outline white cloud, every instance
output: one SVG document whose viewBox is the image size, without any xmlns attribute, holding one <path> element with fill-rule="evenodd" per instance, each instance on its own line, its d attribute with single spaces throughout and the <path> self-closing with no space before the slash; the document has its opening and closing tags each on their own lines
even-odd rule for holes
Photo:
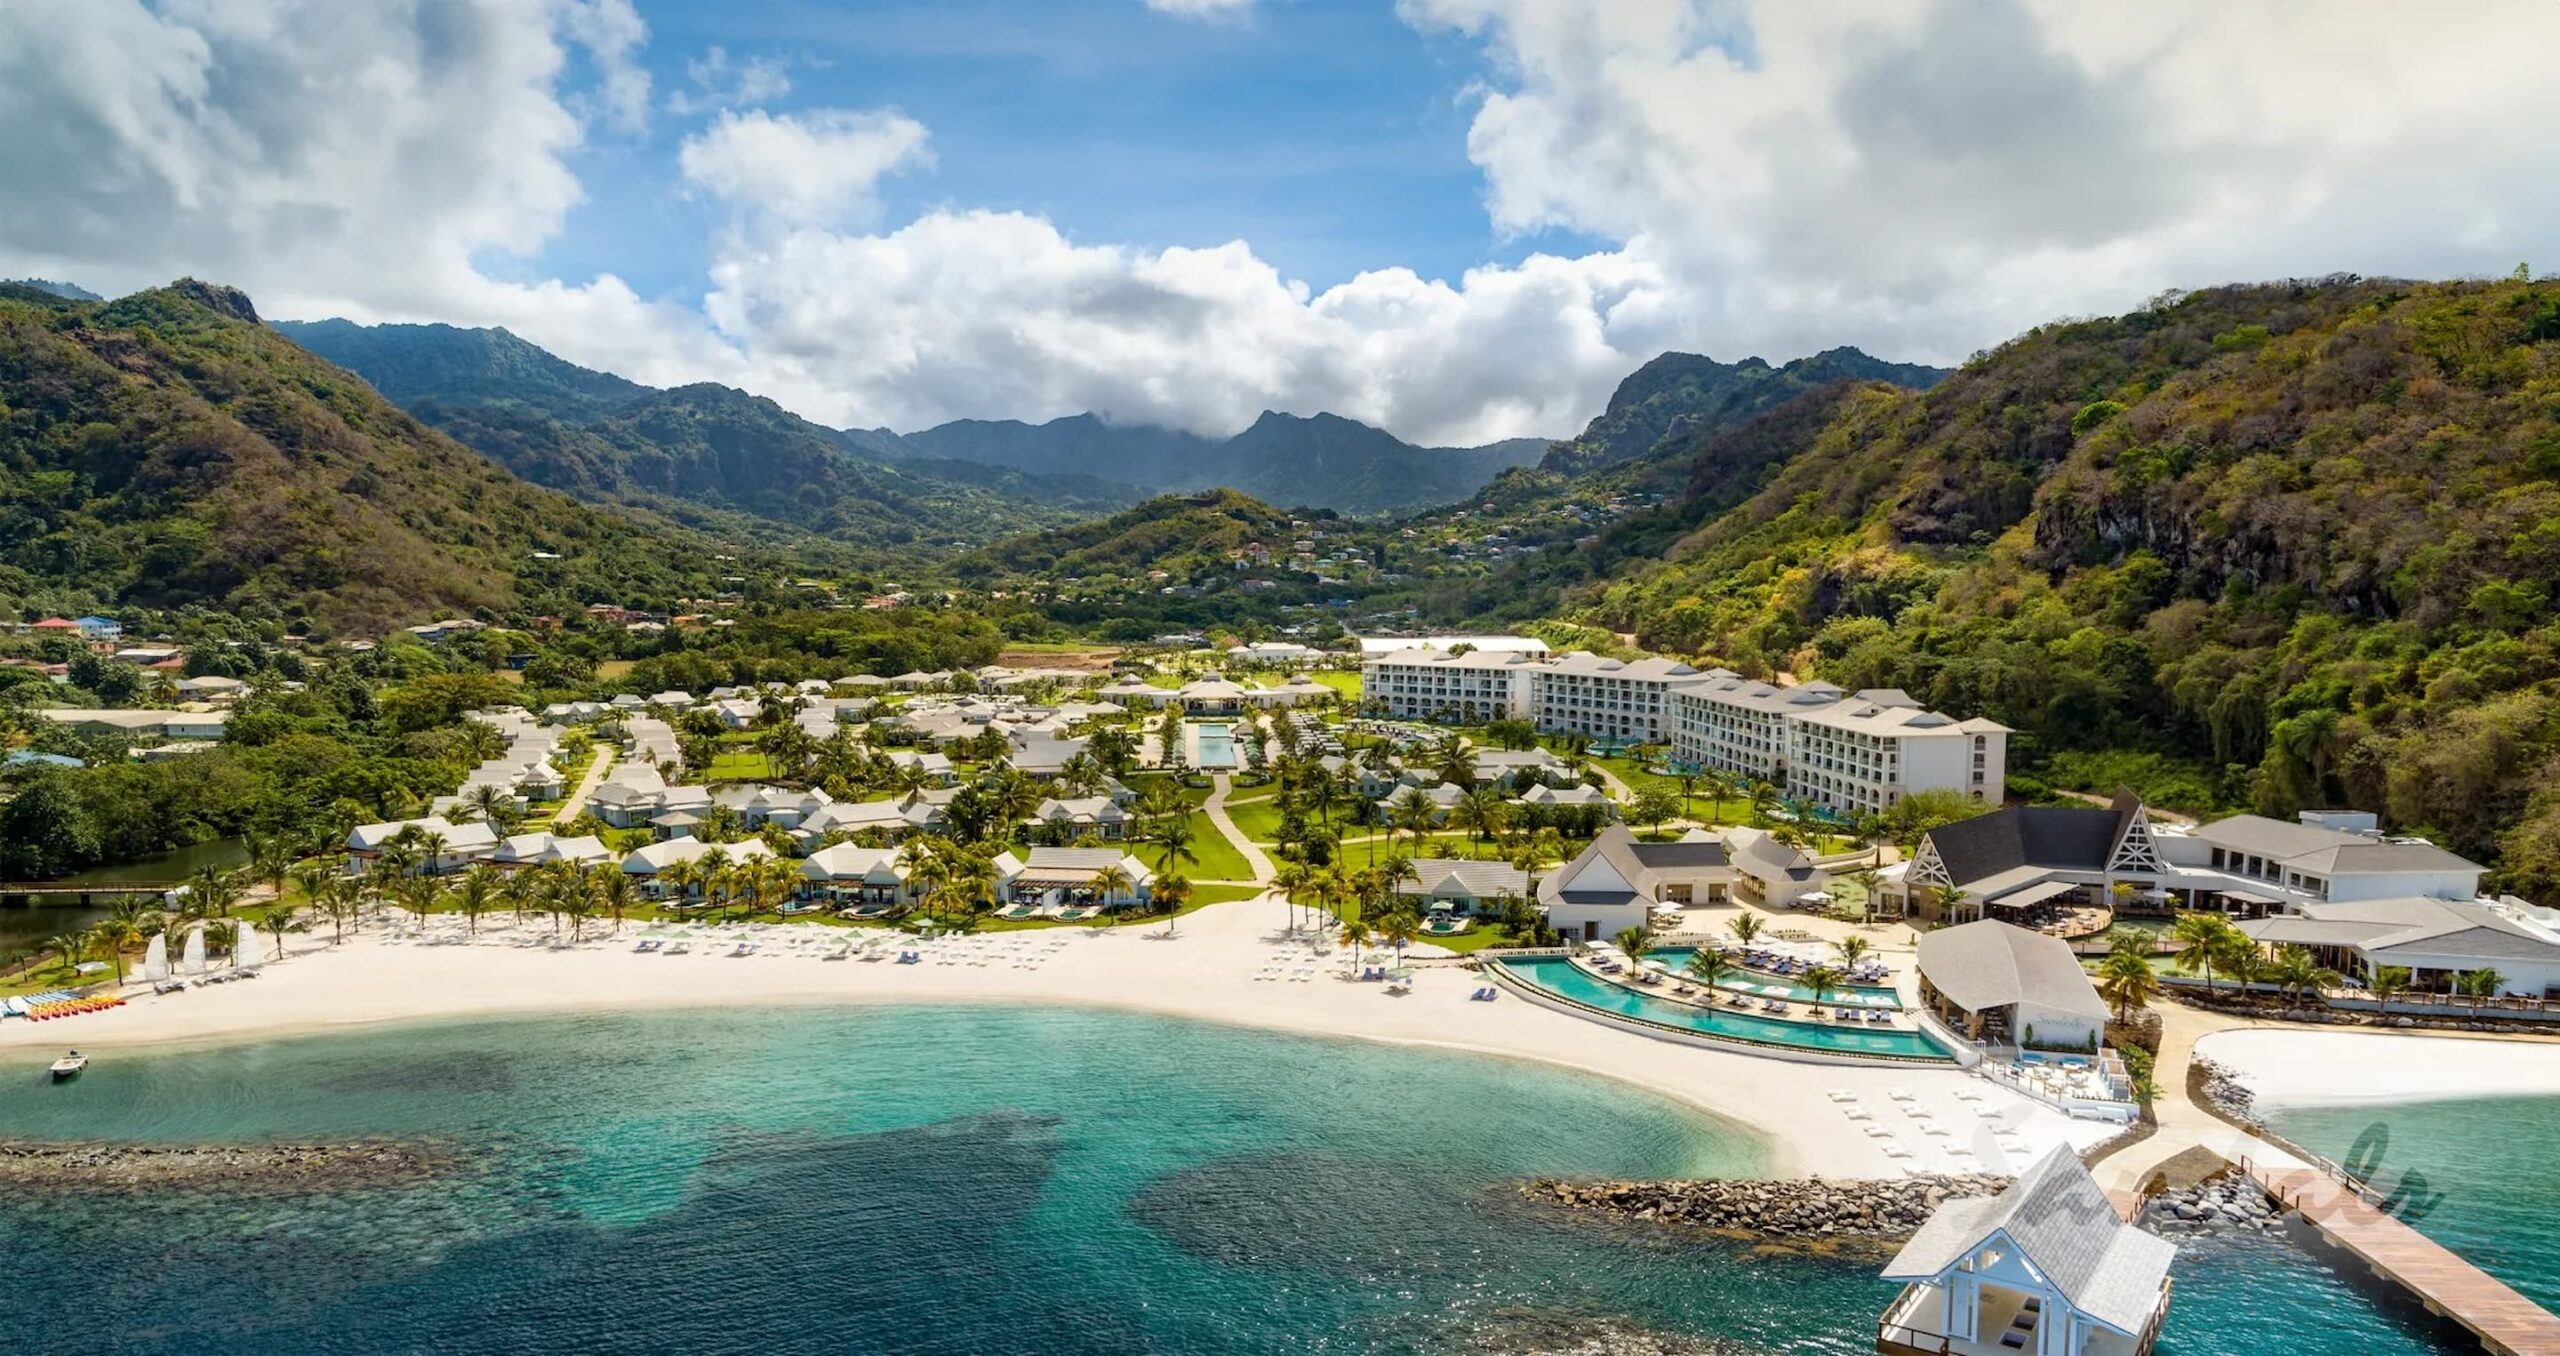
<svg viewBox="0 0 2560 1356">
<path fill-rule="evenodd" d="M 2273 0 L 2195 0 L 2137 10 L 2044 0 L 1810 5 L 1779 0 L 1400 0 L 1414 25 L 1473 34 L 1493 66 L 1466 141 L 1500 230 L 1565 227 L 1614 244 L 1573 259 L 1542 256 L 1437 282 L 1388 266 L 1321 291 L 1283 276 L 1244 242 L 1162 250 L 1079 240 L 1039 217 L 953 209 L 871 226 L 881 176 L 928 162 L 927 129 L 895 111 L 752 112 L 788 79 L 708 51 L 671 107 L 721 114 L 677 152 L 688 185 L 729 202 L 702 308 L 639 297 L 618 278 L 545 279 L 529 261 L 564 229 L 582 191 L 569 165 L 594 125 L 631 127 L 647 110 L 642 23 L 626 0 L 17 0 L 0 11 L 0 272 L 59 277 L 111 292 L 190 273 L 243 285 L 269 314 L 504 324 L 571 359 L 654 383 L 725 380 L 834 423 L 910 427 L 958 416 L 1042 418 L 1086 409 L 1222 433 L 1268 408 L 1337 411 L 1430 443 L 1569 431 L 1599 408 L 1618 376 L 1665 347 L 1779 359 L 1850 341 L 1887 356 L 1952 359 L 2058 314 L 2121 309 L 2164 287 L 2341 269 L 2426 275 L 2507 271 L 2560 219 L 2560 87 L 2538 69 L 2560 33 L 2560 8 L 2486 0 L 2455 13 L 2342 2 L 2310 26 Z"/>
<path fill-rule="evenodd" d="M 877 206 L 872 190 L 885 174 L 931 161 L 924 125 L 894 112 L 826 109 L 799 115 L 772 115 L 759 110 L 724 113 L 710 128 L 685 140 L 679 158 L 684 177 L 739 206 L 769 212 L 790 223 L 816 224 L 872 215 Z"/>
<path fill-rule="evenodd" d="M 750 107 L 780 99 L 792 89 L 786 62 L 780 58 L 760 57 L 733 58 L 724 47 L 713 45 L 701 57 L 687 60 L 687 75 L 693 89 L 672 94 L 668 100 L 668 110 L 682 116 L 733 108 Z"/>
<path fill-rule="evenodd" d="M 2537 74 L 2541 54 L 2560 41 L 2560 7 L 2522 0 L 2431 10 L 2378 0 L 2324 7 L 2314 25 L 2282 0 L 2187 0 L 2132 9 L 2055 0 L 1939 0 L 1931 5 L 1663 0 L 1400 0 L 1409 22 L 1479 35 L 1501 74 L 1478 108 L 1467 141 L 1497 223 L 1515 231 L 1556 225 L 1642 245 L 1660 258 L 1708 322 L 1697 342 L 1784 355 L 1839 342 L 1948 361 L 2057 314 L 2120 310 L 2165 287 L 2339 270 L 2431 276 L 2505 270 L 2543 242 L 2560 201 L 2560 150 L 2534 130 L 2560 121 L 2560 84 Z"/>
<path fill-rule="evenodd" d="M 769 394 L 822 421 L 912 428 L 962 416 L 1001 414 L 1036 420 L 1090 409 L 1127 422 L 1161 422 L 1211 433 L 1235 432 L 1266 408 L 1347 414 L 1426 441 L 1467 442 L 1572 426 L 1604 398 L 1636 354 L 1649 354 L 1672 333 L 1674 302 L 1647 261 L 1621 253 L 1529 260 L 1517 269 L 1476 269 L 1455 287 L 1397 269 L 1368 273 L 1318 294 L 1283 277 L 1242 243 L 1151 251 L 1070 242 L 1048 222 L 1016 213 L 934 213 L 886 235 L 849 235 L 813 229 L 733 242 L 716 266 L 708 311 L 724 337 L 746 354 Z"/>
<path fill-rule="evenodd" d="M 1234 20 L 1250 16 L 1257 0 L 1145 0 L 1148 9 L 1156 12 L 1188 19 Z"/>
</svg>

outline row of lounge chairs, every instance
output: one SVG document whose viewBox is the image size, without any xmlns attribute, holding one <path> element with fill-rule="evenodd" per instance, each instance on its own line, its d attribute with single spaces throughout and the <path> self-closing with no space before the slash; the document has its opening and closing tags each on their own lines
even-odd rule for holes
<svg viewBox="0 0 2560 1356">
<path fill-rule="evenodd" d="M 1470 995 L 1471 1001 L 1491 1002 L 1496 1000 L 1498 992 L 1494 986 L 1484 986 L 1473 991 Z"/>
</svg>

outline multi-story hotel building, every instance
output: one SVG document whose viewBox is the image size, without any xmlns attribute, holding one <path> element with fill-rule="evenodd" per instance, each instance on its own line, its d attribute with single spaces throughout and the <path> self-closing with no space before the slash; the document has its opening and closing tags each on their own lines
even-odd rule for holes
<svg viewBox="0 0 2560 1356">
<path fill-rule="evenodd" d="M 1529 672 L 1541 663 L 1537 655 L 1513 651 L 1471 651 L 1453 655 L 1437 648 L 1422 648 L 1368 657 L 1363 664 L 1363 700 L 1399 719 L 1431 720 L 1452 717 L 1471 723 L 1529 715 Z"/>
<path fill-rule="evenodd" d="M 1529 669 L 1528 700 L 1531 719 L 1542 732 L 1583 734 L 1594 739 L 1652 743 L 1669 738 L 1667 694 L 1674 685 L 1699 677 L 1699 671 L 1685 664 L 1657 658 L 1622 661 L 1577 651 Z"/>
<path fill-rule="evenodd" d="M 1925 708 L 1900 690 L 1878 689 L 1849 694 L 1830 684 L 1770 685 L 1714 669 L 1701 681 L 1674 686 L 1669 693 L 1674 758 L 1783 785 L 1791 796 L 1845 814 L 1880 812 L 1916 790 L 1953 790 L 1997 805 L 2005 795 L 2005 727 L 1983 719 L 1961 721 Z"/>
</svg>

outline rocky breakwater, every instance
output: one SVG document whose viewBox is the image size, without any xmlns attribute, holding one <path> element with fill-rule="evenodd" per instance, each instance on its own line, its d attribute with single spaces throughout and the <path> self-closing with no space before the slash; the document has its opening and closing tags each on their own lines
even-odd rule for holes
<svg viewBox="0 0 2560 1356">
<path fill-rule="evenodd" d="M 2190 1188 L 2160 1192 L 2145 1202 L 2141 1224 L 2165 1236 L 2220 1230 L 2274 1233 L 2283 1229 L 2283 1217 L 2255 1184 L 2234 1172 L 2222 1174 Z"/>
<path fill-rule="evenodd" d="M 460 1159 L 450 1148 L 432 1143 L 380 1141 L 327 1144 L 172 1145 L 80 1142 L 0 1142 L 0 1185 L 115 1190 L 175 1187 L 243 1187 L 265 1191 L 395 1185 L 431 1178 L 452 1169 Z"/>
<path fill-rule="evenodd" d="M 1949 1198 L 1995 1196 L 2011 1179 L 1990 1173 L 1867 1180 L 1799 1179 L 1780 1180 L 1712 1179 L 1639 1182 L 1536 1179 L 1521 1184 L 1520 1193 L 1534 1201 L 1637 1220 L 1669 1223 L 1777 1240 L 1896 1239 L 1909 1236 Z"/>
</svg>

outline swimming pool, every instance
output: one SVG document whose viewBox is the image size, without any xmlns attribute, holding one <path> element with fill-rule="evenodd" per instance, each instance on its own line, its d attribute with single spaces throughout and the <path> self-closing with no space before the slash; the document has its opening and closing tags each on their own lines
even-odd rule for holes
<svg viewBox="0 0 2560 1356">
<path fill-rule="evenodd" d="M 1779 997 L 1798 1002 L 1814 1002 L 1816 997 L 1810 988 L 1787 978 L 1736 967 L 1719 986 L 1764 996 Z M 1830 990 L 1831 998 L 1845 1004 L 1899 1008 L 1898 992 L 1890 986 L 1848 985 Z M 1660 961 L 1684 978 L 1695 947 L 1649 949 L 1647 958 Z"/>
<path fill-rule="evenodd" d="M 1194 726 L 1195 766 L 1204 769 L 1232 769 L 1239 766 L 1231 725 L 1202 723 Z"/>
<path fill-rule="evenodd" d="M 1659 999 L 1590 977 L 1563 957 L 1499 958 L 1496 962 L 1523 981 L 1579 1005 L 1710 1038 L 1841 1054 L 1912 1061 L 1952 1062 L 1953 1056 L 1921 1031 L 1858 1029 L 1786 1021 L 1722 1009 L 1702 1009 Z"/>
</svg>

